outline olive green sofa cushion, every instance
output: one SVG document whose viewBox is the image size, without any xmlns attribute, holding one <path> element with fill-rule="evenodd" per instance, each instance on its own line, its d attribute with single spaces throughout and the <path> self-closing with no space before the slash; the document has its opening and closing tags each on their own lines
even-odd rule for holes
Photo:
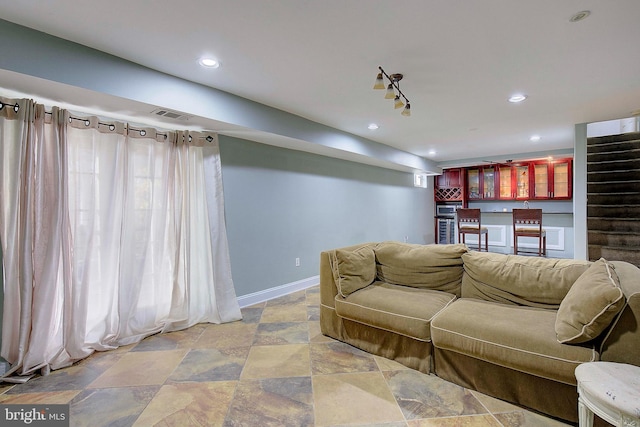
<svg viewBox="0 0 640 427">
<path fill-rule="evenodd" d="M 557 339 L 560 343 L 574 344 L 587 342 L 599 336 L 611 323 L 614 318 L 623 308 L 626 301 L 624 294 L 620 287 L 620 281 L 613 265 L 601 258 L 590 266 L 575 282 L 561 303 L 557 313 L 555 328 Z"/>
<path fill-rule="evenodd" d="M 598 360 L 598 355 L 593 347 L 563 345 L 556 340 L 555 333 L 556 311 L 551 310 L 463 298 L 452 303 L 431 322 L 432 342 L 435 348 L 451 351 L 508 368 L 571 385 L 576 385 L 574 371 L 578 364 Z"/>
<path fill-rule="evenodd" d="M 335 310 L 340 317 L 385 330 L 426 342 L 431 340 L 430 326 L 431 320 L 455 299 L 455 295 L 439 291 L 402 286 L 376 281 L 371 285 L 344 298 L 339 295 L 335 296 Z"/>
<path fill-rule="evenodd" d="M 369 285 L 374 282 L 376 275 L 376 266 L 375 262 L 374 245 L 366 245 L 353 250 L 345 249 L 338 249 L 332 252 L 332 258 L 331 263 L 333 276 L 340 295 L 346 297 L 352 293 Z"/>
<path fill-rule="evenodd" d="M 573 284 L 589 267 L 591 263 L 587 261 L 564 259 L 556 259 L 471 251 L 462 255 L 464 270 L 461 293 L 463 298 L 473 298 L 507 304 L 553 309 L 557 309 Z"/>
<path fill-rule="evenodd" d="M 459 296 L 463 270 L 461 255 L 468 251 L 466 245 L 459 244 L 449 245 L 421 245 L 396 242 L 383 242 L 374 247 L 377 267 L 377 280 L 396 285 L 401 285 L 448 292 Z"/>
</svg>

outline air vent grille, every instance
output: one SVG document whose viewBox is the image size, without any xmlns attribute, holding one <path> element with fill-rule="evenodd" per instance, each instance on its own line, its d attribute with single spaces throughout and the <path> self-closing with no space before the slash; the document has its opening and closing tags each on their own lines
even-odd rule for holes
<svg viewBox="0 0 640 427">
<path fill-rule="evenodd" d="M 159 108 L 152 111 L 153 114 L 164 117 L 177 120 L 187 120 L 193 116 L 173 110 L 163 108 Z"/>
</svg>

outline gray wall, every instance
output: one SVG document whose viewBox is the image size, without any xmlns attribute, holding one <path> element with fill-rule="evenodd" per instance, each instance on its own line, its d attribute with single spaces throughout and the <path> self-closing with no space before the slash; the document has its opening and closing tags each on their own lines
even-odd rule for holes
<svg viewBox="0 0 640 427">
<path fill-rule="evenodd" d="M 406 236 L 410 243 L 434 243 L 433 188 L 413 188 L 413 174 L 375 167 L 293 150 L 284 149 L 220 135 L 220 145 L 225 198 L 225 210 L 234 284 L 238 297 L 318 275 L 320 251 L 368 241 L 396 240 L 404 241 Z M 300 267 L 295 267 L 295 258 L 300 258 Z"/>
</svg>

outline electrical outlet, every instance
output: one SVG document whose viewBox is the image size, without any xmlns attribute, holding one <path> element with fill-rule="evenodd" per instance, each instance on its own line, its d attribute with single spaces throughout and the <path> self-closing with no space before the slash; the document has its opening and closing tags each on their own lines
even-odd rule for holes
<svg viewBox="0 0 640 427">
<path fill-rule="evenodd" d="M 300 258 L 296 258 L 295 261 L 296 268 L 297 267 L 301 266 L 300 265 Z"/>
</svg>

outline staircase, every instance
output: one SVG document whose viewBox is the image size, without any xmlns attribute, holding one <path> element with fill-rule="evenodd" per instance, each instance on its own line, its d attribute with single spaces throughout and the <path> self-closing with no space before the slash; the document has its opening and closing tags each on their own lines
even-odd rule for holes
<svg viewBox="0 0 640 427">
<path fill-rule="evenodd" d="M 602 257 L 609 260 L 622 260 L 640 266 L 640 133 L 628 133 L 619 135 L 588 138 L 587 143 L 587 219 L 589 260 L 596 260 Z"/>
</svg>

